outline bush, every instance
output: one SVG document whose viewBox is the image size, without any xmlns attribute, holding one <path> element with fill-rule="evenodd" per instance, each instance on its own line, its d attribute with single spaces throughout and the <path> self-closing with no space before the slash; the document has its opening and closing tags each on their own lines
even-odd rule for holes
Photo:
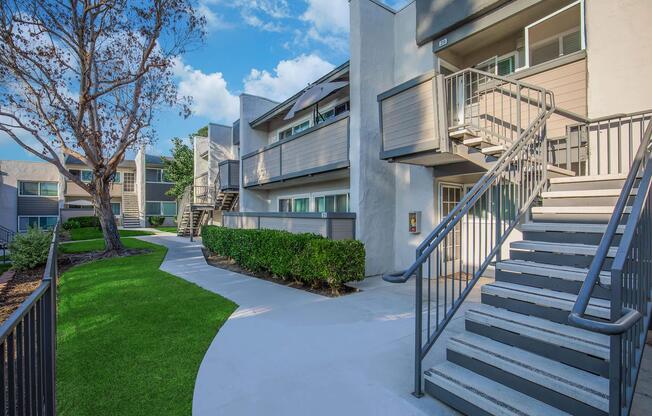
<svg viewBox="0 0 652 416">
<path fill-rule="evenodd" d="M 165 221 L 165 217 L 161 216 L 150 216 L 149 218 L 148 216 L 148 221 L 151 226 L 157 227 L 162 225 Z"/>
<path fill-rule="evenodd" d="M 283 231 L 265 229 L 261 230 L 237 229 L 205 225 L 202 229 L 202 240 L 205 247 L 218 254 L 231 258 L 242 267 L 253 272 L 268 272 L 280 278 L 297 280 L 311 286 L 326 285 L 333 289 L 338 289 L 346 282 L 364 279 L 365 261 L 365 251 L 362 243 L 355 240 L 331 240 L 315 234 L 295 234 Z"/>
<path fill-rule="evenodd" d="M 81 228 L 81 226 L 79 222 L 75 219 L 71 219 L 67 221 L 62 225 L 62 226 L 64 230 L 68 230 Z"/>
<path fill-rule="evenodd" d="M 10 253 L 9 256 L 11 260 L 13 269 L 20 271 L 31 269 L 46 263 L 48 257 L 50 244 L 52 239 L 52 233 L 34 228 L 30 228 L 26 234 L 17 234 L 9 246 Z"/>
<path fill-rule="evenodd" d="M 81 217 L 76 217 L 68 221 L 74 221 L 78 222 L 80 228 L 95 227 L 100 228 L 100 222 L 98 217 L 96 216 L 79 216 Z"/>
</svg>

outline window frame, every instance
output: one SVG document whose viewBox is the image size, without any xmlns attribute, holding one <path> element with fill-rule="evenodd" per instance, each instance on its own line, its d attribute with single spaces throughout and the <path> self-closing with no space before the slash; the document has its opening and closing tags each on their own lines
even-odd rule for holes
<svg viewBox="0 0 652 416">
<path fill-rule="evenodd" d="M 115 217 L 118 217 L 122 215 L 122 203 L 120 202 L 111 202 L 110 204 L 113 212 L 113 207 L 114 205 L 118 205 L 119 209 L 119 213 L 117 214 L 113 213 Z"/>
<path fill-rule="evenodd" d="M 312 203 L 311 212 L 321 213 L 322 212 L 338 212 L 336 211 L 317 211 L 317 198 L 323 197 L 332 196 L 346 195 L 346 206 L 347 210 L 341 212 L 351 212 L 350 199 L 350 190 L 346 189 L 341 190 L 328 191 L 320 192 L 316 192 L 311 194 Z"/>
<path fill-rule="evenodd" d="M 307 116 L 294 122 L 286 125 L 276 130 L 271 143 L 275 143 L 289 138 L 303 131 L 313 127 L 313 125 L 311 121 L 311 117 Z M 304 129 L 298 132 L 295 132 L 295 128 L 301 125 L 307 122 L 308 126 Z M 285 135 L 281 138 L 280 135 L 288 131 L 291 130 L 291 134 Z"/>
<path fill-rule="evenodd" d="M 17 229 L 19 233 L 24 233 L 28 231 L 29 229 L 29 225 L 28 223 L 28 228 L 24 229 L 21 228 L 21 219 L 24 218 L 37 218 L 38 227 L 36 227 L 40 230 L 42 229 L 40 225 L 42 217 L 43 218 L 54 218 L 58 220 L 60 216 L 56 215 L 21 215 L 17 216 Z"/>
<path fill-rule="evenodd" d="M 169 184 L 174 183 L 165 180 L 164 168 L 146 167 L 145 170 L 145 182 L 148 183 Z M 160 173 L 157 176 L 158 181 L 149 181 L 147 178 L 147 171 L 149 170 L 156 170 Z M 151 202 L 155 202 L 157 201 L 153 201 Z"/>
<path fill-rule="evenodd" d="M 160 216 L 168 218 L 173 218 L 177 216 L 178 212 L 178 205 L 177 201 L 153 201 L 149 200 L 145 202 L 145 215 L 146 217 L 155 216 Z M 163 212 L 163 203 L 175 204 L 175 214 L 173 215 L 165 215 Z M 154 203 L 158 203 L 159 205 L 159 213 L 156 214 L 147 212 L 147 204 L 152 204 Z"/>
<path fill-rule="evenodd" d="M 530 68 L 530 55 L 529 34 L 529 30 L 533 27 L 545 21 L 550 19 L 563 12 L 579 5 L 580 9 L 580 22 L 579 26 L 580 38 L 580 51 L 586 50 L 585 16 L 584 18 L 585 10 L 585 0 L 577 0 L 548 15 L 524 27 L 525 39 L 524 43 L 525 53 L 525 65 L 521 69 Z M 560 39 L 559 42 L 563 42 L 561 40 L 565 34 L 575 33 L 575 29 L 571 29 L 571 30 L 564 32 L 538 42 L 536 44 L 542 44 L 556 37 Z M 562 56 L 564 55 L 562 50 L 563 46 L 560 44 L 560 51 L 562 51 Z M 545 63 L 544 62 L 536 65 L 538 65 Z"/>
<path fill-rule="evenodd" d="M 316 211 L 316 198 L 328 196 L 347 195 L 347 211 L 342 211 L 347 213 L 351 212 L 351 202 L 350 189 L 343 188 L 345 189 L 340 189 L 325 191 L 320 191 L 309 193 L 287 194 L 281 195 L 277 197 L 276 212 L 287 212 L 294 213 L 294 199 L 308 199 L 308 209 L 307 213 L 321 213 Z M 281 211 L 280 208 L 281 200 L 290 200 L 291 202 L 292 211 Z M 333 212 L 331 211 L 323 211 L 326 212 Z"/>
<path fill-rule="evenodd" d="M 308 199 L 308 212 L 312 212 L 312 199 L 310 193 L 302 193 L 300 194 L 293 194 L 278 196 L 277 199 L 277 212 L 289 212 L 294 213 L 294 199 Z M 290 206 L 291 206 L 292 211 L 280 211 L 280 204 L 281 200 L 290 200 L 291 202 Z"/>
<path fill-rule="evenodd" d="M 19 180 L 17 185 L 18 191 L 18 197 L 26 197 L 28 198 L 33 197 L 54 198 L 58 198 L 60 194 L 59 183 L 54 181 L 43 181 L 23 180 Z M 57 195 L 42 195 L 41 190 L 41 183 L 55 184 L 57 189 Z M 37 184 L 37 194 L 33 195 L 23 194 L 22 183 L 33 183 Z"/>
</svg>

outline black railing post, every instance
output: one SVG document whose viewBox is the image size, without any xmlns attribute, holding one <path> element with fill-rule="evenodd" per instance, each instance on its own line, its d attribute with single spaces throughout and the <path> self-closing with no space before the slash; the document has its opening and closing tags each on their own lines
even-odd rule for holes
<svg viewBox="0 0 652 416">
<path fill-rule="evenodd" d="M 422 268 L 420 265 L 416 272 L 415 283 L 416 287 L 415 310 L 415 341 L 414 358 L 415 362 L 414 369 L 414 390 L 413 395 L 419 398 L 423 396 L 422 387 L 422 312 L 422 297 L 423 275 Z M 416 251 L 416 259 L 421 255 L 420 250 Z"/>
<path fill-rule="evenodd" d="M 501 206 L 502 190 L 500 186 L 500 179 L 498 179 L 498 183 L 494 189 L 494 206 L 495 212 L 494 216 L 495 224 L 495 243 L 498 244 L 502 236 L 501 211 Z M 496 253 L 495 259 L 496 263 L 501 261 L 502 257 L 501 248 L 499 247 Z"/>
</svg>

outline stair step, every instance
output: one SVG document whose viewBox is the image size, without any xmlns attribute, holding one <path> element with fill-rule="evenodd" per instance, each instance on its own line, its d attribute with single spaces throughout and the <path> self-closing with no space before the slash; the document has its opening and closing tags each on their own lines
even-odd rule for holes
<svg viewBox="0 0 652 416">
<path fill-rule="evenodd" d="M 581 282 L 585 280 L 588 273 L 588 269 L 569 266 L 564 266 L 533 262 L 522 260 L 507 260 L 502 262 L 498 262 L 495 266 L 497 270 L 501 270 L 518 273 L 524 273 L 566 280 Z M 603 285 L 610 285 L 611 279 L 611 274 L 607 271 L 600 272 L 600 283 Z"/>
<path fill-rule="evenodd" d="M 564 191 L 556 191 L 542 192 L 542 198 L 576 198 L 599 197 L 617 197 L 621 195 L 622 189 L 618 188 L 612 188 L 610 189 L 582 190 Z M 633 188 L 630 195 L 636 195 L 638 188 Z"/>
<path fill-rule="evenodd" d="M 610 341 L 607 335 L 600 334 L 575 327 L 532 316 L 525 315 L 500 308 L 482 304 L 473 307 L 466 312 L 466 319 L 478 323 L 496 328 L 500 328 L 532 339 L 536 342 L 549 344 L 577 351 L 607 360 L 609 359 L 609 345 Z"/>
<path fill-rule="evenodd" d="M 539 251 L 569 255 L 578 255 L 593 256 L 596 254 L 598 246 L 593 245 L 566 243 L 550 243 L 548 242 L 523 240 L 510 243 L 510 248 L 513 249 L 533 251 Z M 618 247 L 612 246 L 608 251 L 607 257 L 615 257 Z"/>
<path fill-rule="evenodd" d="M 487 414 L 503 416 L 521 416 L 525 415 L 536 416 L 560 416 L 568 414 L 526 395 L 462 367 L 449 362 L 443 362 L 425 372 L 425 387 L 429 393 L 448 404 L 463 411 L 467 414 Z"/>
<path fill-rule="evenodd" d="M 607 378 L 598 376 L 518 348 L 501 343 L 482 336 L 469 333 L 464 333 L 453 337 L 448 341 L 448 352 L 470 358 L 476 361 L 470 365 L 472 370 L 488 371 L 474 364 L 478 362 L 483 363 L 491 367 L 489 371 L 497 378 L 508 383 L 508 387 L 517 388 L 539 400 L 546 399 L 557 406 L 568 408 L 563 410 L 569 410 L 575 407 L 574 401 L 582 403 L 589 408 L 595 408 L 608 413 L 609 401 L 609 382 Z M 493 367 L 499 371 L 492 371 Z"/>
<path fill-rule="evenodd" d="M 465 145 L 469 147 L 476 147 L 484 145 L 491 146 L 500 145 L 499 141 L 482 135 L 481 137 L 472 137 L 466 138 L 461 142 Z"/>
<path fill-rule="evenodd" d="M 599 175 L 568 177 L 552 178 L 548 179 L 551 184 L 569 183 L 577 183 L 586 182 L 601 181 L 624 180 L 627 178 L 627 173 L 621 174 Z"/>
<path fill-rule="evenodd" d="M 453 128 L 449 128 L 449 137 L 452 138 L 457 139 L 469 136 L 474 137 L 480 136 L 478 132 L 468 127 L 451 127 Z"/>
<path fill-rule="evenodd" d="M 604 234 L 608 224 L 576 223 L 566 223 L 544 222 L 529 222 L 521 225 L 521 231 L 542 232 L 559 232 L 582 233 L 595 233 Z M 616 232 L 620 234 L 624 233 L 625 225 L 619 225 Z"/>
<path fill-rule="evenodd" d="M 505 299 L 510 299 L 525 302 L 547 308 L 551 308 L 563 311 L 566 317 L 574 305 L 577 298 L 576 295 L 567 293 L 504 282 L 496 282 L 482 286 L 481 291 L 482 295 L 494 296 Z M 591 298 L 585 314 L 606 320 L 610 319 L 610 302 L 606 300 L 602 299 Z"/>
<path fill-rule="evenodd" d="M 501 144 L 502 145 L 498 145 L 486 147 L 480 151 L 484 154 L 493 155 L 504 152 L 505 151 L 507 147 L 506 146 Z"/>
<path fill-rule="evenodd" d="M 532 214 L 609 214 L 609 215 L 613 214 L 614 206 L 554 206 L 532 207 Z M 631 213 L 631 206 L 626 206 L 623 212 L 627 214 Z"/>
</svg>

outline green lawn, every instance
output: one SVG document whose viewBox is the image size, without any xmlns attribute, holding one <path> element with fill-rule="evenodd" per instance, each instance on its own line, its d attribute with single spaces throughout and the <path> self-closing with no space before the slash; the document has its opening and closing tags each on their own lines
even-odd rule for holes
<svg viewBox="0 0 652 416">
<path fill-rule="evenodd" d="M 95 239 L 99 239 L 103 238 L 102 231 L 94 227 L 87 227 L 74 229 L 69 230 L 70 234 L 71 240 L 75 241 Z M 152 232 L 137 230 L 119 230 L 120 236 L 123 237 L 128 237 L 148 235 L 152 235 Z"/>
<path fill-rule="evenodd" d="M 190 415 L 195 380 L 201 360 L 219 328 L 237 307 L 233 302 L 159 270 L 167 248 L 134 239 L 123 239 L 127 248 L 145 248 L 152 251 L 138 256 L 100 260 L 75 267 L 65 272 L 60 279 L 58 295 L 59 299 L 57 361 L 58 413 L 63 416 L 106 415 Z M 62 244 L 62 251 L 79 252 L 103 249 L 103 240 Z"/>
<path fill-rule="evenodd" d="M 163 226 L 159 227 L 156 227 L 157 230 L 166 232 L 175 233 L 177 232 L 177 227 L 175 226 Z"/>
</svg>

